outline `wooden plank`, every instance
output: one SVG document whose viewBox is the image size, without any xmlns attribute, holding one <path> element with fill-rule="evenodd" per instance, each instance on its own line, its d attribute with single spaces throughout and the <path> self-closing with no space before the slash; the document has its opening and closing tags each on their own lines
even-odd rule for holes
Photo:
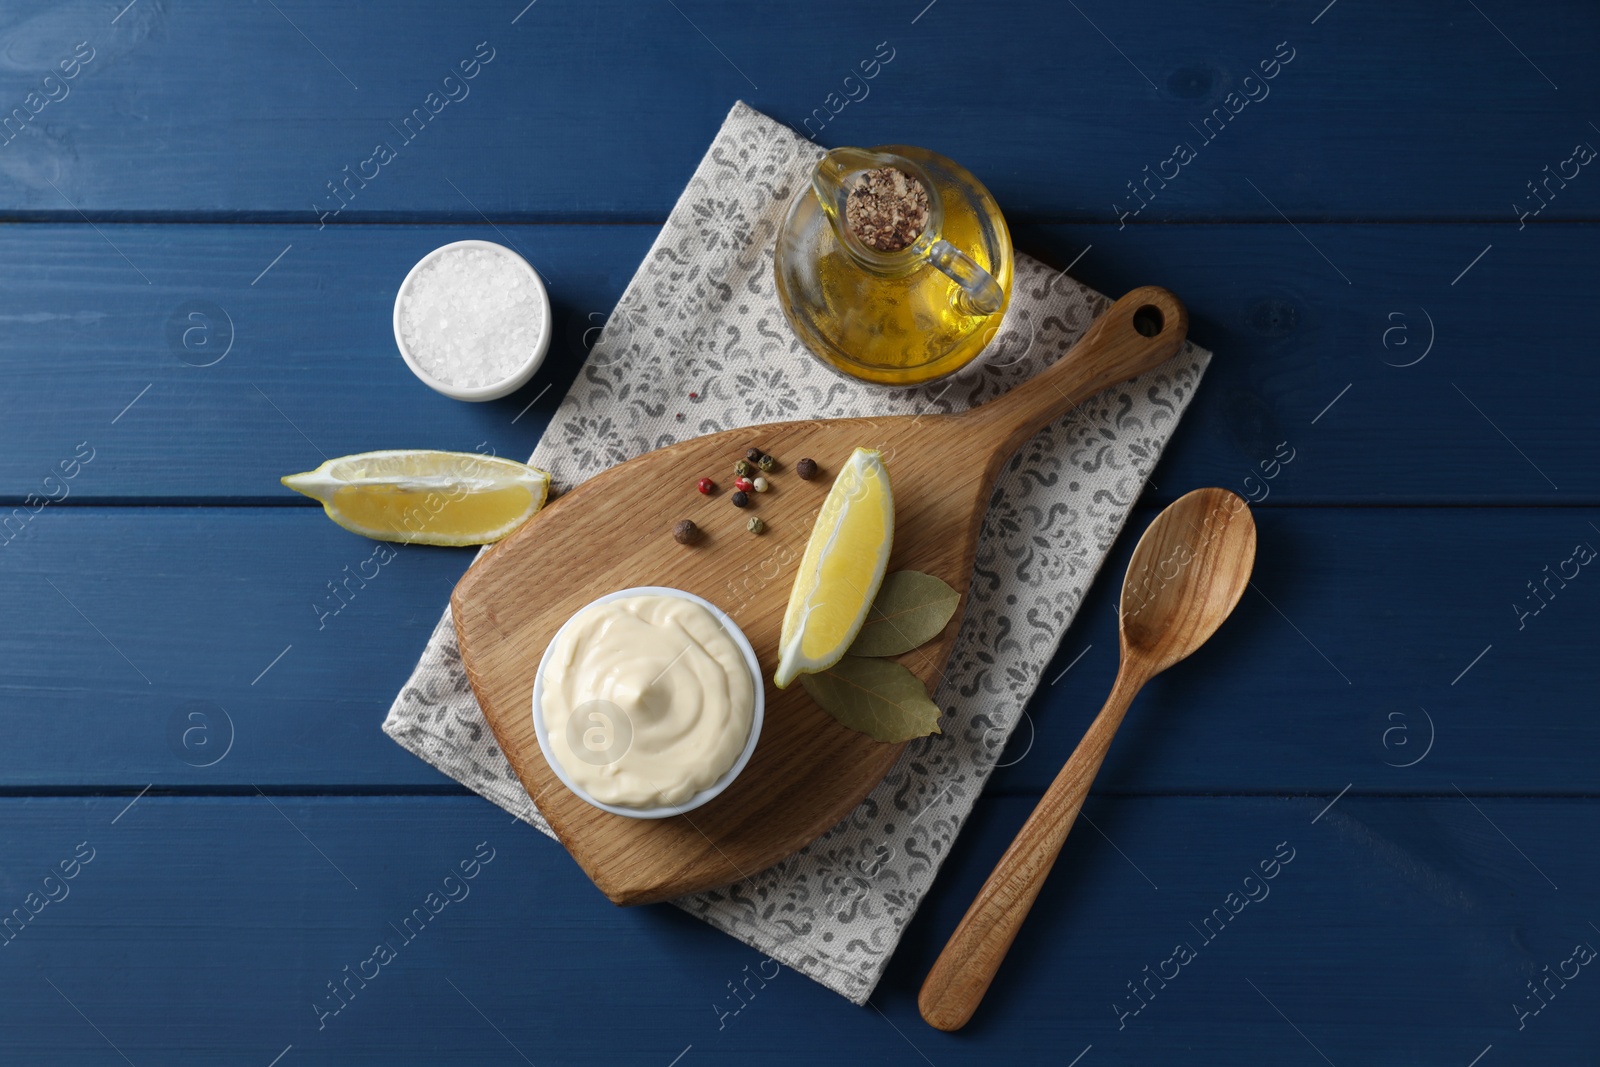
<svg viewBox="0 0 1600 1067">
<path fill-rule="evenodd" d="M 1109 792 L 1304 792 L 1449 793 L 1455 784 L 1497 792 L 1590 794 L 1600 741 L 1587 665 L 1596 619 L 1589 565 L 1520 626 L 1511 604 L 1535 605 L 1525 583 L 1559 573 L 1578 541 L 1600 546 L 1600 514 L 1591 509 L 1266 509 L 1256 512 L 1260 536 L 1255 586 L 1209 646 L 1150 685 L 1130 712 L 1097 783 Z M 27 611 L 0 632 L 0 648 L 11 666 L 0 699 L 7 720 L 24 724 L 0 750 L 0 781 L 11 787 L 160 784 L 249 790 L 252 784 L 406 789 L 439 786 L 447 780 L 385 738 L 378 728 L 472 553 L 409 547 L 388 563 L 373 562 L 375 545 L 339 529 L 313 509 L 47 508 L 0 556 L 0 592 Z M 1115 596 L 1131 545 L 1155 512 L 1137 508 L 1091 595 L 1050 664 L 994 784 L 1007 791 L 1038 791 L 1054 775 L 1105 698 L 1115 667 Z M 209 733 L 170 732 L 213 704 L 229 713 L 237 740 L 226 758 L 207 767 Z M 348 605 L 324 617 L 337 604 L 326 583 L 377 570 L 376 579 L 347 587 Z"/>
<path fill-rule="evenodd" d="M 47 890 L 59 898 L 0 938 L 6 1049 L 21 1063 L 222 1063 L 339 1064 L 448 1063 L 797 1062 L 992 1063 L 998 1047 L 1014 1062 L 1068 1062 L 1092 1044 L 1082 1063 L 1321 1063 L 1362 1063 L 1394 1058 L 1465 1065 L 1492 1043 L 1498 1062 L 1557 1062 L 1591 1051 L 1600 1034 L 1586 967 L 1519 1029 L 1512 1004 L 1535 1004 L 1525 983 L 1561 966 L 1577 943 L 1600 944 L 1582 896 L 1600 873 L 1591 842 L 1600 824 L 1587 800 L 1345 799 L 1317 818 L 1329 798 L 1093 799 L 1085 811 L 1104 835 L 1080 825 L 975 1022 L 961 1036 L 936 1033 L 916 1019 L 915 988 L 950 927 L 1030 804 L 1020 798 L 981 802 L 872 1001 L 861 1009 L 668 906 L 621 910 L 608 905 L 553 843 L 475 798 L 171 798 L 148 796 L 0 800 L 9 838 L 0 901 L 6 914 Z M 93 856 L 70 880 L 44 878 L 83 843 Z M 1163 968 L 1170 977 L 1141 1009 L 1128 987 Z M 384 940 L 397 947 L 388 963 L 365 964 Z M 1195 952 L 1182 967 L 1167 962 L 1184 942 Z M 364 967 L 338 1000 L 328 990 Z M 878 907 L 880 889 L 863 877 L 862 892 Z M 890 847 L 917 847 L 913 831 Z"/>
<path fill-rule="evenodd" d="M 61 508 L 48 508 L 0 552 L 6 592 L 31 608 L 28 624 L 7 626 L 0 640 L 11 663 L 2 697 L 8 719 L 29 724 L 6 750 L 1 778 L 9 787 L 63 783 L 220 785 L 249 790 L 256 785 L 405 786 L 441 787 L 450 781 L 391 742 L 379 729 L 390 702 L 406 681 L 473 550 L 380 545 L 350 534 L 310 509 Z"/>
<path fill-rule="evenodd" d="M 1592 766 L 1600 747 L 1592 689 L 1580 664 L 1589 662 L 1600 589 L 1580 562 L 1600 547 L 1600 516 L 1588 509 L 1268 509 L 1256 509 L 1258 544 L 1255 575 L 1238 608 L 1204 649 L 1147 685 L 1127 717 L 1097 779 L 1097 789 L 1110 792 L 1337 791 L 1449 794 L 1458 786 L 1466 790 L 1593 793 Z M 994 784 L 1007 789 L 1038 789 L 1063 764 L 1109 691 L 1117 666 L 1116 597 L 1134 543 L 1154 512 L 1138 509 L 1050 664 L 1002 762 Z"/>
<path fill-rule="evenodd" d="M 466 3 L 441 6 L 407 0 L 373 11 L 289 0 L 245 11 L 190 2 L 136 4 L 116 18 L 90 3 L 58 5 L 9 19 L 0 97 L 8 111 L 42 88 L 42 77 L 84 41 L 95 56 L 0 149 L 0 204 L 28 217 L 150 216 L 312 220 L 336 203 L 325 187 L 355 173 L 341 221 L 377 218 L 663 218 L 731 103 L 739 97 L 829 144 L 900 142 L 940 148 L 975 170 L 1016 218 L 1112 219 L 1137 204 L 1132 186 L 1154 177 L 1144 220 L 1293 217 L 1514 219 L 1513 206 L 1593 132 L 1562 100 L 1594 98 L 1600 76 L 1589 59 L 1600 18 L 1590 6 L 1566 4 L 1558 16 L 1418 7 L 1267 11 L 1242 0 L 1171 10 L 1158 19 L 1106 4 L 1044 10 L 1024 0 L 987 4 L 979 24 L 952 5 L 909 4 L 894 11 L 836 0 L 772 11 L 720 0 L 675 5 Z M 1553 199 L 1543 218 L 1595 217 L 1596 193 L 1579 179 Z M 951 84 L 951 61 L 975 73 L 979 88 Z M 1473 144 L 1476 165 L 1439 171 Z M 1171 161 L 1180 142 L 1195 154 L 1184 166 Z M 446 83 L 464 61 L 476 76 Z"/>
<path fill-rule="evenodd" d="M 1411 226 L 1036 228 L 1018 233 L 1019 244 L 1052 264 L 1076 263 L 1073 275 L 1107 293 L 1154 282 L 1173 288 L 1191 309 L 1191 335 L 1217 353 L 1154 478 L 1161 500 L 1194 486 L 1217 483 L 1259 502 L 1558 504 L 1600 502 L 1584 459 L 1590 446 L 1570 437 L 1592 421 L 1585 406 L 1600 396 L 1600 377 L 1571 313 L 1600 279 L 1595 228 Z M 1277 477 L 1265 477 L 1289 451 L 1297 456 Z"/>
<path fill-rule="evenodd" d="M 0 406 L 0 496 L 16 506 L 85 440 L 97 452 L 70 488 L 74 500 L 304 502 L 277 484 L 279 475 L 316 466 L 323 456 L 390 447 L 493 448 L 503 455 L 526 456 L 655 234 L 654 227 L 479 226 L 468 227 L 100 226 L 16 226 L 0 232 L 6 300 L 0 350 L 13 381 Z M 1353 278 L 1350 286 L 1292 228 L 1281 226 L 1034 227 L 1018 230 L 1021 245 L 1107 292 L 1157 281 L 1178 293 L 1192 313 L 1191 335 L 1218 354 L 1155 479 L 1157 501 L 1199 484 L 1218 484 L 1265 503 L 1600 503 L 1600 472 L 1588 463 L 1590 414 L 1600 399 L 1600 366 L 1580 356 L 1590 344 L 1580 315 L 1597 281 L 1595 227 L 1385 226 L 1310 226 L 1316 245 Z M 405 370 L 391 339 L 392 294 L 412 262 L 440 243 L 469 235 L 512 242 L 547 276 L 555 306 L 555 341 L 548 364 L 525 389 L 502 401 L 470 406 L 432 393 Z M 1274 480 L 1261 477 L 1284 441 L 1297 457 Z M 228 337 L 228 321 L 237 339 L 224 359 L 202 368 Z M 1489 243 L 1494 249 L 1452 288 L 1450 281 Z"/>
<path fill-rule="evenodd" d="M 1454 794 L 1442 799 L 1343 799 L 1324 813 L 1330 798 L 1092 799 L 1065 850 L 964 1041 L 899 1024 L 936 1063 L 942 1050 L 1002 1044 L 1020 1060 L 1066 1062 L 1093 1043 L 1082 1063 L 1322 1063 L 1312 1044 L 1333 1063 L 1423 1062 L 1467 1064 L 1491 1043 L 1506 1062 L 1541 1061 L 1567 1041 L 1594 1044 L 1597 1024 L 1590 993 L 1574 983 L 1519 1032 L 1513 1002 L 1537 1005 L 1524 983 L 1567 959 L 1578 941 L 1600 947 L 1581 902 L 1559 899 L 1590 878 L 1590 862 L 1542 835 L 1576 844 L 1586 819 L 1577 801 L 1466 799 Z M 876 999 L 887 1013 L 910 1012 L 922 976 L 1029 807 L 1019 800 L 979 804 L 937 886 L 915 919 Z M 1182 943 L 1195 951 L 1173 979 L 1175 948 Z M 1512 912 L 1527 919 L 1527 940 L 1514 936 Z"/>
<path fill-rule="evenodd" d="M 42 483 L 86 441 L 95 458 L 67 488 L 71 499 L 252 500 L 312 504 L 278 484 L 280 475 L 314 468 L 326 457 L 397 446 L 488 451 L 525 459 L 654 235 L 654 227 L 519 228 L 515 233 L 479 226 L 357 228 L 176 226 L 105 227 L 24 225 L 3 231 L 8 323 L 0 352 L 19 377 L 3 401 L 6 484 L 13 501 L 62 490 Z M 516 246 L 544 274 L 555 307 L 551 353 L 528 386 L 504 400 L 471 405 L 434 393 L 411 374 L 397 353 L 392 330 L 393 296 L 410 265 L 443 242 L 483 236 Z"/>
</svg>

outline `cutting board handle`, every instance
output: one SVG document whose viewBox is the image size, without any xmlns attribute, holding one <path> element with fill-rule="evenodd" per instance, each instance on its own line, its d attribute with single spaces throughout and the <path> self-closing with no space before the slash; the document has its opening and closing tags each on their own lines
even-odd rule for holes
<svg viewBox="0 0 1600 1067">
<path fill-rule="evenodd" d="M 1001 396 L 957 417 L 964 425 L 963 431 L 991 441 L 997 465 L 1010 457 L 1025 441 L 1096 393 L 1153 369 L 1174 356 L 1186 339 L 1188 320 L 1186 309 L 1172 292 L 1153 285 L 1132 289 L 1104 311 L 1066 355 L 1028 381 Z"/>
</svg>

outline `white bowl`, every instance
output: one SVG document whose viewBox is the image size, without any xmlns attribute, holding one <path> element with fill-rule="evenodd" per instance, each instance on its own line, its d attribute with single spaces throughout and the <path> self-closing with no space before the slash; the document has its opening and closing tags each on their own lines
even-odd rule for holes
<svg viewBox="0 0 1600 1067">
<path fill-rule="evenodd" d="M 497 243 L 479 240 L 462 240 L 441 246 L 426 255 L 411 268 L 397 291 L 393 312 L 393 332 L 397 346 L 406 364 L 418 378 L 435 391 L 455 399 L 472 402 L 490 401 L 506 396 L 525 385 L 537 371 L 547 354 L 552 333 L 550 300 L 542 280 L 532 266 L 516 252 Z M 434 378 L 424 370 L 409 349 L 402 335 L 401 324 L 401 302 L 420 269 L 447 251 L 473 248 L 503 253 L 523 268 L 535 289 L 542 309 L 543 327 L 538 340 L 522 365 L 506 379 L 486 386 L 464 387 L 447 384 Z"/>
<path fill-rule="evenodd" d="M 757 745 L 764 718 L 764 689 L 759 662 L 747 637 L 728 615 L 709 601 L 688 592 L 672 588 L 648 586 L 624 589 L 596 598 L 572 617 L 594 606 L 629 597 L 652 595 L 675 597 L 697 604 L 709 611 L 739 647 L 750 673 L 754 691 L 753 712 L 749 735 L 738 759 L 717 780 L 682 803 L 651 808 L 633 808 L 602 802 L 590 796 L 570 778 L 553 751 L 547 732 L 542 709 L 545 670 L 549 655 L 572 622 L 571 618 L 559 629 L 546 648 L 536 673 L 532 696 L 532 716 L 538 742 L 545 760 L 562 783 L 583 801 L 612 814 L 641 819 L 660 819 L 684 813 L 704 805 L 725 790 L 747 765 Z"/>
</svg>

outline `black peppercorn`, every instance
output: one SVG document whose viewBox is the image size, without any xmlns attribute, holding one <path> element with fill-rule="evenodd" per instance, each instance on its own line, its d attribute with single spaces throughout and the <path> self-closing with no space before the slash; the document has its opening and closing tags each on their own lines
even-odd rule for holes
<svg viewBox="0 0 1600 1067">
<path fill-rule="evenodd" d="M 745 457 L 747 461 L 753 464 L 759 464 L 763 454 L 759 448 L 751 447 L 745 452 Z"/>
<path fill-rule="evenodd" d="M 748 504 L 749 500 L 748 494 L 743 491 L 737 491 L 732 494 L 730 499 L 734 506 L 741 508 L 745 508 Z"/>
<path fill-rule="evenodd" d="M 674 539 L 681 544 L 693 544 L 700 540 L 702 532 L 692 520 L 681 520 L 675 524 L 672 531 Z"/>
<path fill-rule="evenodd" d="M 807 458 L 803 458 L 796 463 L 795 472 L 802 480 L 811 480 L 818 474 L 818 467 L 814 460 Z"/>
</svg>

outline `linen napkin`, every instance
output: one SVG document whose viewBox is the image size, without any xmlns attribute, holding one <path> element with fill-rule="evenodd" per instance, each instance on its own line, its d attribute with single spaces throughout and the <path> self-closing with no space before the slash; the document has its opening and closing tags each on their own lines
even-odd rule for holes
<svg viewBox="0 0 1600 1067">
<path fill-rule="evenodd" d="M 1199 382 L 1211 354 L 1189 343 L 1162 369 L 1094 397 L 1028 442 L 1003 470 L 985 518 L 962 627 L 934 701 L 943 709 L 942 733 L 910 743 L 891 773 L 850 816 L 798 854 L 744 882 L 674 901 L 679 907 L 860 1004 L 865 1002 L 969 812 L 1081 600 Z M 768 421 L 962 410 L 1004 392 L 1064 354 L 1109 302 L 1105 297 L 1019 253 L 1010 306 L 984 357 L 952 379 L 909 390 L 887 390 L 840 377 L 809 354 L 788 328 L 775 295 L 772 250 L 790 201 L 806 184 L 822 149 L 740 102 L 734 105 L 530 458 L 563 490 L 637 454 L 702 434 Z M 448 609 L 382 727 L 402 746 L 534 826 L 551 833 L 493 738 L 464 675 Z"/>
</svg>

